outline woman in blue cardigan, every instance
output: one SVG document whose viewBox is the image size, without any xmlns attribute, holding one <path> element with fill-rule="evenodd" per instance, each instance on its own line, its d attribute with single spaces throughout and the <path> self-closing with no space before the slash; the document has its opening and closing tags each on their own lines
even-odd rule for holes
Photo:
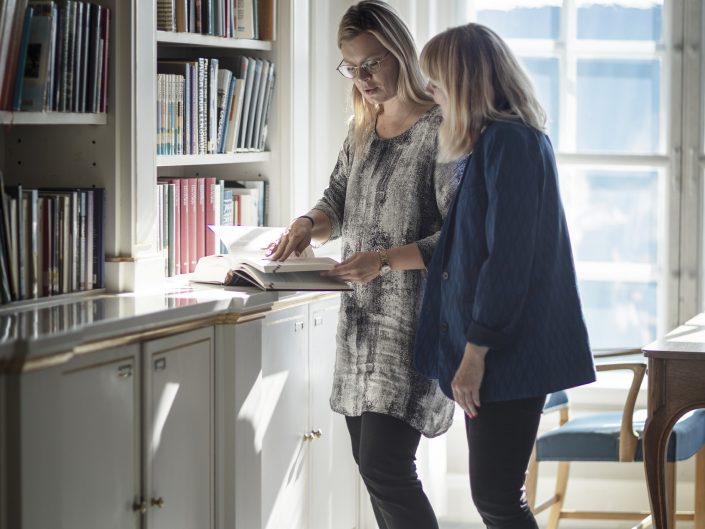
<svg viewBox="0 0 705 529">
<path fill-rule="evenodd" d="M 595 373 L 579 298 L 567 226 L 559 194 L 556 164 L 550 141 L 543 131 L 546 118 L 529 81 L 509 47 L 493 31 L 476 23 L 450 29 L 432 39 L 422 51 L 421 63 L 430 80 L 428 89 L 442 109 L 444 119 L 439 130 L 439 150 L 442 162 L 467 157 L 464 175 L 430 263 L 415 347 L 415 366 L 423 375 L 438 380 L 443 391 L 464 409 L 470 460 L 470 482 L 473 500 L 487 527 L 520 529 L 538 527 L 525 499 L 524 480 L 546 394 L 594 381 Z"/>
</svg>

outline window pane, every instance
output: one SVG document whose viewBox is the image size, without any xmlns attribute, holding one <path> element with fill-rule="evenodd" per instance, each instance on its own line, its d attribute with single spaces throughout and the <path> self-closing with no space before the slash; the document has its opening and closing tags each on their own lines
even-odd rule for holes
<svg viewBox="0 0 705 529">
<path fill-rule="evenodd" d="M 578 65 L 576 143 L 578 151 L 618 152 L 634 154 L 652 154 L 660 151 L 659 132 L 660 64 L 658 60 L 579 60 Z"/>
<path fill-rule="evenodd" d="M 520 58 L 523 65 L 530 77 L 536 90 L 538 97 L 547 114 L 548 120 L 548 133 L 555 148 L 559 148 L 559 63 L 558 59 L 551 59 L 522 57 L 524 58 Z"/>
<path fill-rule="evenodd" d="M 506 0 L 502 1 L 491 0 L 478 2 L 477 21 L 478 22 L 491 28 L 504 38 L 517 38 L 558 39 L 560 34 L 560 21 L 561 9 L 555 2 L 538 0 L 530 2 L 518 0 Z"/>
<path fill-rule="evenodd" d="M 610 0 L 610 2 L 590 0 L 578 1 L 577 18 L 577 33 L 578 39 L 660 41 L 662 37 L 662 0 Z"/>
<path fill-rule="evenodd" d="M 659 240 L 658 213 L 661 207 L 658 191 L 659 173 L 655 170 L 589 170 L 565 174 L 561 180 L 561 188 L 574 254 L 576 261 L 586 261 L 658 264 Z"/>
<path fill-rule="evenodd" d="M 579 281 L 579 287 L 583 309 L 592 348 L 627 347 L 640 347 L 656 339 L 657 319 L 657 283 L 624 283 L 589 281 Z"/>
</svg>

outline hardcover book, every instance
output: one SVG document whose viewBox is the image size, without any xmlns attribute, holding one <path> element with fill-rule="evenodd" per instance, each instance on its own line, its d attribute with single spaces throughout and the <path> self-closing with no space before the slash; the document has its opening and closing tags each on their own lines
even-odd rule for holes
<svg viewBox="0 0 705 529">
<path fill-rule="evenodd" d="M 284 228 L 271 228 L 244 226 L 209 226 L 228 250 L 226 255 L 207 256 L 199 260 L 190 281 L 223 285 L 229 288 L 255 287 L 262 290 L 313 291 L 329 291 L 352 290 L 348 284 L 338 279 L 322 276 L 320 272 L 332 269 L 338 262 L 328 257 L 316 257 L 309 246 L 300 256 L 291 255 L 286 261 L 273 261 L 265 257 L 263 249 L 280 236 Z"/>
</svg>

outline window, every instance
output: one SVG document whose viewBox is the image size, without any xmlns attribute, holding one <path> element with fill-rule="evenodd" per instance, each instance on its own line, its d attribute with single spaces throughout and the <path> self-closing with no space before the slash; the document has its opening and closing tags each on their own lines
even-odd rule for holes
<svg viewBox="0 0 705 529">
<path fill-rule="evenodd" d="M 515 51 L 531 78 L 549 118 L 548 133 L 556 149 L 561 189 L 572 241 L 580 292 L 593 348 L 643 346 L 668 329 L 678 309 L 677 303 L 668 303 L 672 265 L 669 260 L 669 235 L 678 233 L 678 215 L 669 212 L 673 162 L 669 126 L 673 124 L 670 95 L 672 91 L 671 52 L 668 42 L 671 3 L 658 0 L 478 0 L 463 3 L 465 20 L 481 22 L 498 32 Z"/>
</svg>

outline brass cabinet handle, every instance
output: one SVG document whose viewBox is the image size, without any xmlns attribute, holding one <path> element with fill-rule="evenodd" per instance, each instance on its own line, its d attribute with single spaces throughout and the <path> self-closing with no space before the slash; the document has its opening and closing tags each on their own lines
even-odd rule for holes
<svg viewBox="0 0 705 529">
<path fill-rule="evenodd" d="M 152 498 L 150 503 L 151 503 L 152 506 L 155 506 L 161 509 L 162 508 L 163 508 L 165 502 L 164 501 L 162 497 L 158 497 L 160 498 Z"/>
<path fill-rule="evenodd" d="M 303 438 L 304 442 L 309 442 L 319 438 L 323 435 L 321 430 L 319 429 L 315 429 L 317 430 L 312 430 L 311 432 L 304 434 Z"/>
<path fill-rule="evenodd" d="M 136 512 L 141 512 L 139 513 L 144 514 L 148 511 L 148 506 L 145 500 L 142 499 L 138 502 L 134 502 L 133 507 L 133 511 Z"/>
</svg>

